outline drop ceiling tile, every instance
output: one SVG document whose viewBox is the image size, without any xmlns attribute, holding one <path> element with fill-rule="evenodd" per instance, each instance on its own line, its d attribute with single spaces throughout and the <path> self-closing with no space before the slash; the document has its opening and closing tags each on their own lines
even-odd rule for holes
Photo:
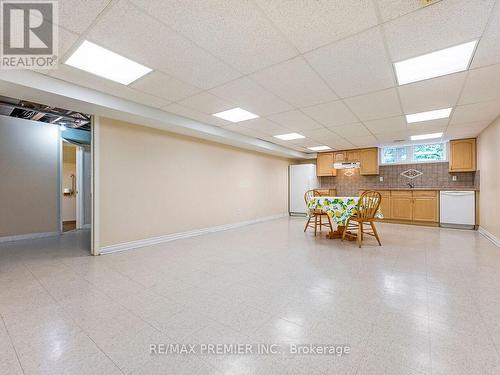
<svg viewBox="0 0 500 375">
<path fill-rule="evenodd" d="M 298 110 L 289 111 L 281 113 L 267 116 L 268 119 L 293 131 L 299 132 L 302 130 L 306 130 L 317 129 L 322 128 L 322 125 L 315 121 Z"/>
<path fill-rule="evenodd" d="M 257 3 L 271 20 L 301 52 L 305 52 L 364 30 L 377 24 L 377 18 L 372 1 L 366 0 L 334 1 L 297 1 L 281 0 L 275 1 L 257 0 Z"/>
<path fill-rule="evenodd" d="M 84 32 L 91 24 L 94 20 L 104 9 L 108 4 L 110 0 L 88 0 L 84 1 L 78 0 L 66 0 L 62 1 L 58 1 L 58 24 L 66 29 L 79 34 Z"/>
<path fill-rule="evenodd" d="M 447 130 L 443 137 L 443 138 L 450 139 L 461 139 L 466 138 L 477 137 L 480 133 L 473 130 L 469 130 L 465 129 L 463 130 L 458 130 L 450 129 L 452 130 Z"/>
<path fill-rule="evenodd" d="M 491 101 L 457 106 L 453 112 L 451 119 L 450 124 L 459 124 L 476 122 L 483 121 L 491 121 L 500 115 L 500 100 Z"/>
<path fill-rule="evenodd" d="M 497 0 L 496 6 L 494 8 L 489 24 L 484 33 L 478 45 L 471 65 L 473 68 L 500 63 L 500 4 Z"/>
<path fill-rule="evenodd" d="M 300 139 L 289 141 L 295 146 L 300 146 L 306 149 L 308 152 L 312 150 L 307 150 L 307 146 L 308 147 L 318 146 L 320 144 L 316 141 L 311 139 L 305 138 L 301 139 Z"/>
<path fill-rule="evenodd" d="M 241 123 L 233 123 L 231 124 L 223 127 L 224 129 L 248 136 L 261 139 L 267 136 L 268 135 L 264 133 L 254 129 L 249 129 L 242 126 Z"/>
<path fill-rule="evenodd" d="M 318 141 L 330 140 L 340 138 L 336 134 L 329 129 L 325 128 L 319 128 L 321 129 L 307 130 L 302 130 L 301 134 L 313 140 Z"/>
<path fill-rule="evenodd" d="M 340 97 L 350 97 L 395 86 L 393 70 L 386 54 L 384 45 L 379 28 L 369 30 L 305 54 L 306 58 L 313 67 L 329 84 Z"/>
<path fill-rule="evenodd" d="M 160 108 L 168 104 L 170 101 L 135 90 L 130 87 L 93 75 L 82 70 L 77 69 L 70 66 L 61 64 L 58 68 L 51 71 L 49 75 L 56 78 L 91 89 L 95 90 L 134 102 L 152 107 Z"/>
<path fill-rule="evenodd" d="M 175 78 L 158 71 L 154 71 L 132 83 L 130 86 L 140 91 L 171 101 L 176 101 L 194 94 L 202 90 L 189 84 L 182 82 Z"/>
<path fill-rule="evenodd" d="M 477 136 L 492 122 L 488 121 L 483 121 L 481 122 L 477 122 L 465 124 L 454 124 L 449 126 L 446 130 L 445 134 L 449 136 Z"/>
<path fill-rule="evenodd" d="M 344 99 L 344 103 L 363 121 L 366 120 L 371 120 L 401 115 L 402 113 L 396 89 L 392 88 L 385 90 L 376 92 L 346 99 Z"/>
<path fill-rule="evenodd" d="M 231 124 L 231 122 L 212 116 L 206 114 L 187 107 L 181 105 L 177 103 L 173 103 L 164 107 L 163 110 L 172 113 L 203 123 L 218 126 L 227 126 Z"/>
<path fill-rule="evenodd" d="M 234 103 L 244 109 L 260 116 L 263 116 L 286 111 L 293 108 L 288 104 L 263 88 L 247 77 L 243 77 L 209 90 L 211 93 L 221 98 Z"/>
<path fill-rule="evenodd" d="M 375 136 L 371 135 L 366 135 L 368 136 L 350 137 L 349 140 L 354 146 L 359 147 L 370 147 L 377 146 L 379 142 L 377 138 Z"/>
<path fill-rule="evenodd" d="M 122 0 L 116 4 L 104 14 L 92 28 L 88 35 L 88 39 L 95 43 L 156 70 L 160 70 L 180 80 L 201 88 L 207 89 L 223 83 L 240 76 L 239 73 L 209 53 L 205 51 L 184 37 L 176 33 L 152 17 L 141 11 L 128 1 Z"/>
<path fill-rule="evenodd" d="M 403 1 L 399 0 L 377 0 L 378 7 L 380 11 L 383 21 L 388 21 L 399 17 L 416 10 L 425 6 L 423 1 L 419 0 L 407 0 Z"/>
<path fill-rule="evenodd" d="M 356 147 L 352 143 L 347 140 L 340 137 L 339 138 L 330 140 L 325 140 L 325 144 L 335 150 L 337 150 L 350 149 Z"/>
<path fill-rule="evenodd" d="M 326 103 L 308 107 L 302 108 L 301 110 L 315 120 L 325 126 L 330 127 L 345 125 L 346 124 L 358 122 L 358 120 L 350 110 L 346 106 L 342 101 L 334 101 L 332 102 Z"/>
<path fill-rule="evenodd" d="M 357 137 L 366 136 L 370 135 L 370 133 L 366 127 L 362 124 L 360 123 L 355 123 L 353 124 L 345 125 L 337 127 L 330 129 L 338 135 L 349 140 L 351 143 L 351 137 Z"/>
<path fill-rule="evenodd" d="M 290 130 L 269 120 L 265 118 L 255 118 L 257 119 L 246 120 L 248 121 L 240 122 L 241 126 L 261 132 L 268 136 L 272 136 L 276 135 L 285 134 L 290 132 Z"/>
<path fill-rule="evenodd" d="M 337 97 L 327 85 L 307 63 L 303 57 L 298 57 L 291 60 L 286 61 L 253 74 L 251 77 L 262 86 L 279 97 L 291 104 L 297 107 L 302 107 L 330 101 L 337 99 Z"/>
<path fill-rule="evenodd" d="M 287 41 L 253 2 L 249 1 L 233 1 L 211 0 L 197 1 L 175 0 L 168 1 L 160 0 L 134 0 L 134 3 L 143 8 L 150 14 L 156 17 L 203 48 L 209 51 L 240 71 L 247 74 L 297 55 L 298 51 Z"/>
<path fill-rule="evenodd" d="M 58 30 L 58 48 L 57 55 L 60 58 L 59 63 L 63 63 L 64 59 L 64 58 L 61 59 L 76 42 L 78 38 L 78 35 L 59 27 Z"/>
<path fill-rule="evenodd" d="M 397 132 L 392 132 L 381 134 L 377 134 L 376 137 L 381 144 L 392 145 L 397 146 L 398 143 L 402 141 L 407 141 L 409 137 L 409 133 L 406 131 L 395 131 Z"/>
<path fill-rule="evenodd" d="M 500 99 L 500 64 L 498 64 L 469 71 L 463 91 L 458 104 L 476 103 L 489 100 Z"/>
<path fill-rule="evenodd" d="M 448 125 L 449 119 L 440 119 L 436 120 L 414 123 L 408 124 L 407 129 L 409 133 L 413 135 L 419 134 L 435 133 L 444 131 Z"/>
<path fill-rule="evenodd" d="M 202 92 L 179 101 L 179 104 L 196 110 L 210 115 L 237 107 L 237 105 L 207 92 Z"/>
<path fill-rule="evenodd" d="M 458 100 L 462 88 L 465 81 L 467 72 L 462 72 L 441 77 L 430 79 L 409 84 L 398 87 L 399 92 L 403 108 L 405 114 L 409 114 L 451 107 L 455 106 Z"/>
<path fill-rule="evenodd" d="M 394 62 L 466 42 L 480 37 L 486 25 L 494 0 L 471 1 L 467 0 L 457 0 L 455 1 L 442 1 L 406 15 L 384 24 L 384 28 L 391 57 Z"/>
<path fill-rule="evenodd" d="M 397 132 L 406 131 L 407 127 L 406 121 L 404 116 L 396 116 L 396 117 L 367 121 L 364 122 L 364 125 L 374 134 L 378 136 L 380 134 L 392 133 Z"/>
</svg>

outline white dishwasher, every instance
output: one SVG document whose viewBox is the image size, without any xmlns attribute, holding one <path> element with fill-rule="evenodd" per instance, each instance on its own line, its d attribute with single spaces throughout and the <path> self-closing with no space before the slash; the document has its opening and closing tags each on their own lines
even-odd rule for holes
<svg viewBox="0 0 500 375">
<path fill-rule="evenodd" d="M 475 223 L 475 191 L 440 191 L 440 227 L 446 227 L 464 229 L 474 229 Z"/>
</svg>

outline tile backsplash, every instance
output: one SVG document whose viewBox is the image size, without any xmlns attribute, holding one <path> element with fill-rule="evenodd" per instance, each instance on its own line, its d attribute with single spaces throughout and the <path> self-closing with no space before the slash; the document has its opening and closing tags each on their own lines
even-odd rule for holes
<svg viewBox="0 0 500 375">
<path fill-rule="evenodd" d="M 349 196 L 358 195 L 359 190 L 365 188 L 372 188 L 376 189 L 391 188 L 408 187 L 407 183 L 411 182 L 417 187 L 445 188 L 460 187 L 479 187 L 479 172 L 449 173 L 449 166 L 448 162 L 441 162 L 437 163 L 428 163 L 380 166 L 380 171 L 379 175 L 373 176 L 361 176 L 358 169 L 351 170 L 346 174 L 346 170 L 337 170 L 337 177 L 320 177 L 320 184 L 322 188 L 336 187 L 338 195 L 345 196 Z M 401 175 L 401 173 L 409 169 L 414 169 L 423 173 L 417 177 L 410 179 Z M 451 178 L 456 175 L 456 182 Z M 380 177 L 383 177 L 383 182 L 380 181 Z M 351 176 L 349 172 L 353 172 Z"/>
</svg>

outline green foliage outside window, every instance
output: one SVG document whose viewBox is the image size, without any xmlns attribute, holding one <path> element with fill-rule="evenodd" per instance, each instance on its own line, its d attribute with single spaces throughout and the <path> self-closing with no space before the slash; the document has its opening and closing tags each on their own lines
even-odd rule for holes
<svg viewBox="0 0 500 375">
<path fill-rule="evenodd" d="M 446 160 L 446 148 L 445 143 L 437 143 L 433 144 L 424 144 L 408 146 L 390 147 L 386 147 L 382 148 L 382 153 L 381 160 L 382 164 L 410 163 L 415 162 L 438 161 L 442 161 Z"/>
<path fill-rule="evenodd" d="M 439 161 L 445 159 L 444 145 L 442 142 L 437 144 L 431 144 L 415 145 L 413 149 L 413 156 L 414 160 L 418 161 L 422 160 L 426 160 L 430 161 L 431 160 Z"/>
</svg>

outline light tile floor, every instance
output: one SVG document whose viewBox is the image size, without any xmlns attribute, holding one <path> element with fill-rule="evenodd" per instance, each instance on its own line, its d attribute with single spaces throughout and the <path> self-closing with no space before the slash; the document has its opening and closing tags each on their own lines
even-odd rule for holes
<svg viewBox="0 0 500 375">
<path fill-rule="evenodd" d="M 500 250 L 476 232 L 385 224 L 379 226 L 384 246 L 380 248 L 369 238 L 361 250 L 355 244 L 302 233 L 304 219 L 286 218 L 232 230 L 99 257 L 88 256 L 89 232 L 73 232 L 60 237 L 0 245 L 0 374 L 9 374 L 332 374 L 500 374 Z M 320 355 L 204 355 L 149 355 L 150 343 L 279 343 L 284 346 L 294 343 L 350 345 L 351 353 L 340 357 Z"/>
</svg>

